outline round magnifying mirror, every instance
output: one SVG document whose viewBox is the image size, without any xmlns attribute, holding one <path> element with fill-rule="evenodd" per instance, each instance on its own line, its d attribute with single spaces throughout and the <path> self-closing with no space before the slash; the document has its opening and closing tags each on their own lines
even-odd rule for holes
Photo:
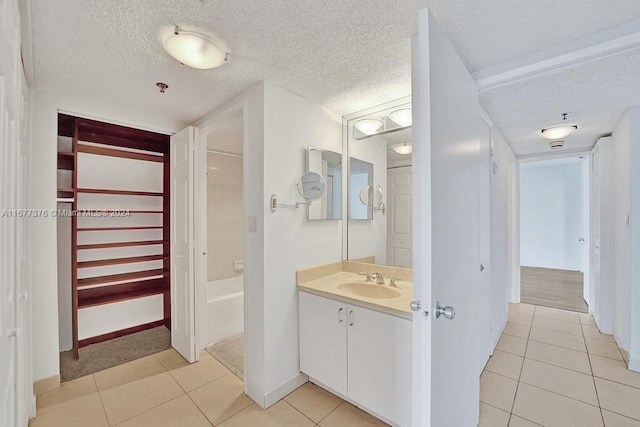
<svg viewBox="0 0 640 427">
<path fill-rule="evenodd" d="M 371 206 L 372 200 L 372 192 L 373 194 L 372 187 L 369 185 L 365 185 L 361 190 L 359 196 L 360 201 L 366 206 Z"/>
<path fill-rule="evenodd" d="M 380 184 L 376 188 L 375 197 L 375 201 L 378 207 L 381 207 L 383 203 L 383 190 Z"/>
<path fill-rule="evenodd" d="M 323 196 L 326 186 L 326 182 L 323 176 L 317 173 L 313 172 L 306 172 L 300 179 L 297 184 L 298 191 L 301 196 L 308 200 L 316 200 Z"/>
</svg>

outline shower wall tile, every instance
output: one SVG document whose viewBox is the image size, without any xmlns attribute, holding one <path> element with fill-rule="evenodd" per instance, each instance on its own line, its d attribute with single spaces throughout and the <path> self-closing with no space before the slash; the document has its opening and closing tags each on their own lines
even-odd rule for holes
<svg viewBox="0 0 640 427">
<path fill-rule="evenodd" d="M 208 152 L 207 157 L 207 199 L 208 209 L 207 213 L 208 281 L 212 281 L 241 275 L 242 271 L 238 272 L 234 270 L 234 261 L 243 259 L 243 158 Z"/>
</svg>

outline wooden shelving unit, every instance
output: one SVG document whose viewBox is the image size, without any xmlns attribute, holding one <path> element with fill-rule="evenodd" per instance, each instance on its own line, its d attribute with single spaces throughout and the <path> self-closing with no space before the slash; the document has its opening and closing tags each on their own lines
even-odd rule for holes
<svg viewBox="0 0 640 427">
<path fill-rule="evenodd" d="M 58 135 L 70 139 L 72 144 L 59 148 L 57 162 L 59 171 L 63 171 L 65 178 L 57 190 L 58 202 L 71 204 L 71 274 L 73 349 L 77 359 L 79 347 L 163 324 L 170 328 L 170 260 L 169 225 L 169 136 L 67 115 L 58 114 Z M 81 152 L 85 155 L 104 156 L 129 161 L 162 163 L 162 191 L 148 191 L 135 188 L 135 183 L 129 188 L 105 188 L 79 187 L 78 172 L 83 166 Z M 163 294 L 163 319 L 142 325 L 135 325 L 126 329 L 79 340 L 78 327 L 79 310 L 146 297 Z M 136 203 L 132 209 L 110 209 L 86 207 L 82 196 L 105 197 L 104 201 L 110 200 L 162 199 L 161 209 L 145 209 L 144 203 Z M 142 219 L 133 224 L 92 223 L 79 226 L 79 217 L 94 217 L 108 216 L 109 212 L 137 215 Z M 159 233 L 163 234 L 161 238 L 148 239 L 132 237 L 137 233 Z M 158 246 L 156 253 L 130 255 L 138 249 Z M 126 271 L 107 274 L 103 272 L 125 267 Z M 127 249 L 129 254 L 119 255 L 113 251 L 119 249 Z M 162 268 L 149 268 L 150 263 L 156 265 L 161 264 Z M 122 235 L 131 236 L 124 239 L 113 240 Z M 158 214 L 163 219 L 158 226 Z M 128 199 L 118 199 L 125 195 Z M 144 250 L 154 252 L 153 248 Z"/>
</svg>

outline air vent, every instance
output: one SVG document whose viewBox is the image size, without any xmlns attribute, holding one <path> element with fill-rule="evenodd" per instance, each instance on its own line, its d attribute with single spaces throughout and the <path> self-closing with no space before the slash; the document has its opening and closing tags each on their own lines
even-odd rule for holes
<svg viewBox="0 0 640 427">
<path fill-rule="evenodd" d="M 550 148 L 553 150 L 562 148 L 564 144 L 564 141 L 562 140 L 556 140 L 554 141 L 550 141 L 549 144 Z"/>
</svg>

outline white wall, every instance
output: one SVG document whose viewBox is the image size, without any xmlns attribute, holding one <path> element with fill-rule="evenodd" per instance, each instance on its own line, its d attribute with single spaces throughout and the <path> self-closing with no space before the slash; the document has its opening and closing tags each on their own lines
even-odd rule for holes
<svg viewBox="0 0 640 427">
<path fill-rule="evenodd" d="M 584 271 L 583 244 L 577 240 L 585 235 L 583 208 L 583 184 L 582 159 L 567 159 L 562 161 L 546 161 L 526 163 L 521 164 L 520 177 L 520 252 L 522 266 L 541 267 Z"/>
<path fill-rule="evenodd" d="M 492 131 L 493 153 L 492 157 L 493 167 L 491 178 L 491 251 L 491 303 L 492 337 L 493 349 L 497 345 L 508 318 L 508 299 L 510 260 L 510 227 L 509 202 L 510 182 L 509 177 L 510 167 L 516 160 L 513 152 L 504 137 L 494 125 Z"/>
<path fill-rule="evenodd" d="M 303 206 L 297 210 L 282 208 L 272 214 L 268 201 L 272 193 L 276 193 L 282 202 L 289 203 L 300 199 L 295 184 L 306 168 L 306 152 L 308 145 L 342 153 L 342 126 L 341 119 L 320 106 L 266 82 L 264 88 L 264 174 L 262 202 L 262 212 L 264 216 L 264 316 L 262 326 L 264 333 L 265 380 L 264 387 L 266 406 L 274 403 L 302 381 L 299 370 L 298 335 L 298 306 L 295 271 L 342 260 L 342 220 L 307 221 Z"/>
<path fill-rule="evenodd" d="M 63 97 L 32 90 L 31 95 L 31 111 L 32 135 L 30 151 L 30 206 L 35 209 L 56 210 L 57 152 L 57 112 L 64 112 L 90 118 L 171 134 L 184 126 L 180 123 L 128 110 L 117 106 L 107 105 L 75 98 Z M 34 381 L 59 374 L 59 357 L 57 259 L 57 222 L 54 216 L 33 221 L 30 233 L 30 248 L 32 292 L 33 332 L 33 367 Z"/>
</svg>

